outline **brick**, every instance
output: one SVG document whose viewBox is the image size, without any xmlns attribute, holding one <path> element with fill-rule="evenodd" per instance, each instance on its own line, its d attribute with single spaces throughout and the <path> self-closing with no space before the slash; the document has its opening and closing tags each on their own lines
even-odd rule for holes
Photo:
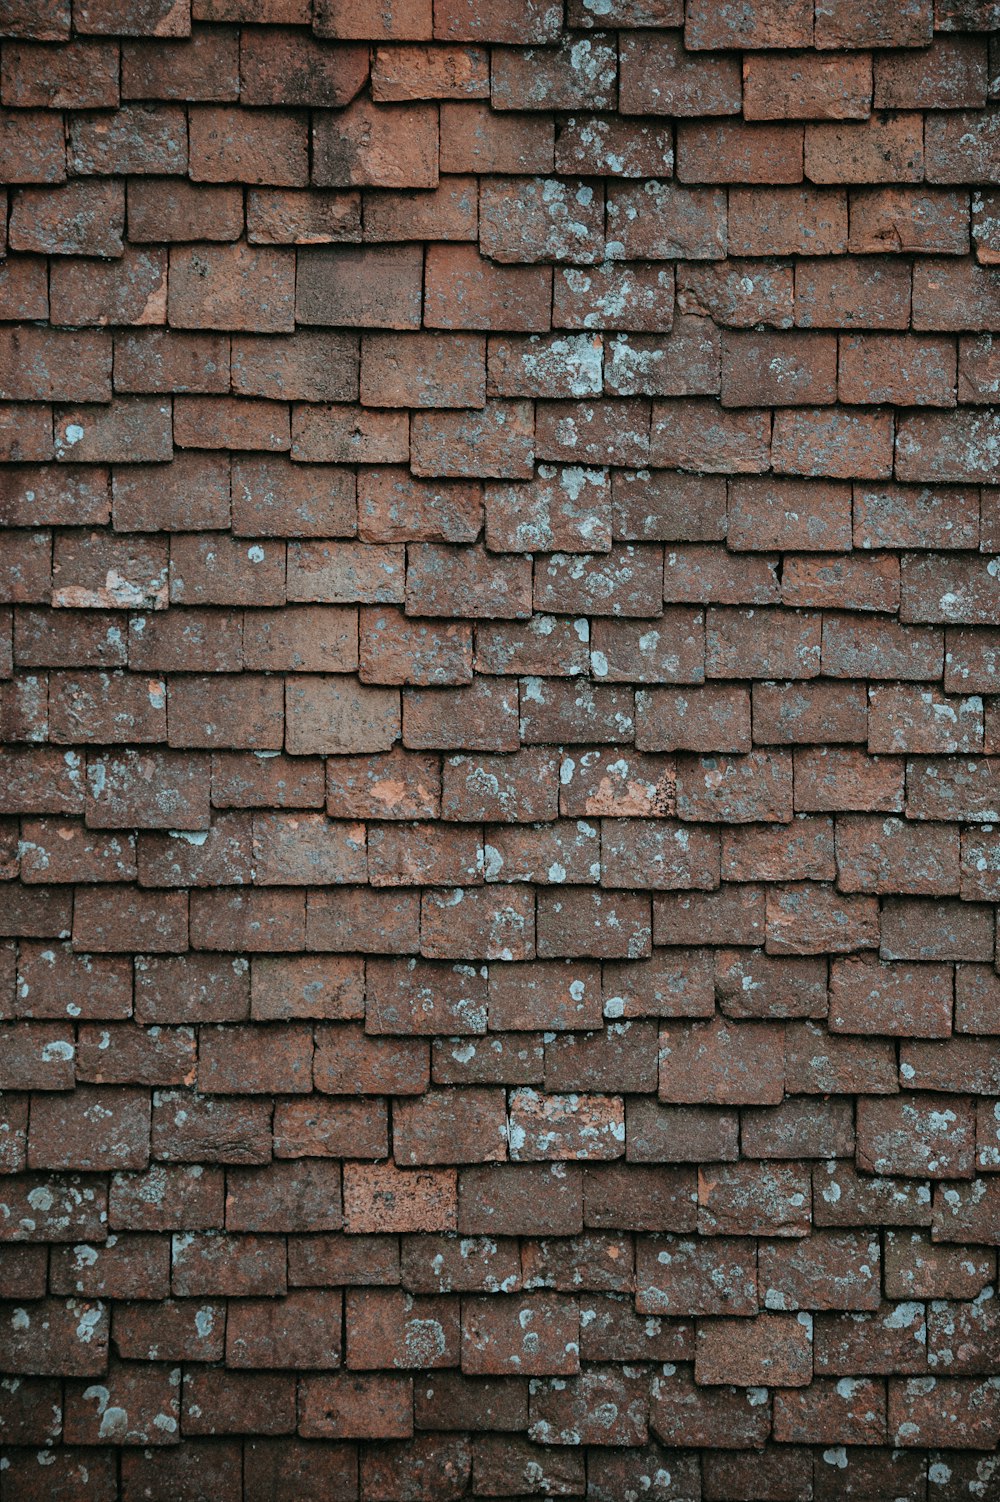
<svg viewBox="0 0 1000 1502">
<path fill-rule="evenodd" d="M 552 325 L 557 328 L 633 329 L 648 332 L 670 330 L 673 318 L 674 272 L 671 266 L 605 261 L 602 265 L 585 268 L 555 268 Z"/>
<path fill-rule="evenodd" d="M 502 267 L 483 259 L 474 248 L 438 245 L 428 248 L 424 297 L 424 320 L 427 327 L 525 331 L 545 331 L 550 327 L 552 271 L 544 267 Z"/>
<path fill-rule="evenodd" d="M 810 45 L 812 39 L 812 17 L 808 7 L 798 1 L 787 9 L 764 3 L 755 4 L 744 12 L 719 14 L 707 0 L 697 0 L 687 13 L 684 44 L 694 49 L 708 49 L 720 47 L 780 48 Z"/>
<path fill-rule="evenodd" d="M 74 174 L 84 176 L 123 173 L 142 175 L 187 173 L 188 157 L 184 110 L 175 105 L 134 104 L 122 106 L 110 120 L 99 112 L 75 114 L 69 130 L 67 162 Z"/>
<path fill-rule="evenodd" d="M 348 1093 L 379 1094 L 395 1076 L 395 1089 L 398 1094 L 421 1093 L 426 1087 L 429 1075 L 427 1046 L 414 1040 L 389 1042 L 364 1034 L 359 1028 L 317 1029 L 315 1036 L 314 1078 L 317 1089 L 334 1095 Z"/>
<path fill-rule="evenodd" d="M 239 93 L 238 40 L 236 32 L 229 30 L 214 32 L 198 28 L 181 41 L 161 41 L 152 45 L 142 41 L 126 41 L 122 47 L 122 96 L 126 99 L 160 98 L 196 101 L 235 100 Z"/>
<path fill-rule="evenodd" d="M 901 12 L 890 5 L 877 3 L 863 16 L 859 16 L 842 0 L 826 0 L 816 14 L 815 41 L 816 47 L 925 47 L 932 39 L 933 18 L 931 5 L 924 0 L 919 0 Z"/>
<path fill-rule="evenodd" d="M 360 239 L 360 193 L 270 188 L 250 189 L 247 198 L 247 238 L 251 243 L 280 244 L 308 244 Z M 202 190 L 227 192 L 232 190 Z"/>
<path fill-rule="evenodd" d="M 620 58 L 620 109 L 628 115 L 663 114 L 678 116 L 724 115 L 739 112 L 741 101 L 740 73 L 737 60 L 730 56 L 703 58 L 686 54 L 680 32 L 626 34 L 622 39 Z"/>
<path fill-rule="evenodd" d="M 172 252 L 169 309 L 171 325 L 183 328 L 212 328 L 269 332 L 288 332 L 292 327 L 294 266 L 289 253 L 276 249 L 237 245 L 231 248 L 208 246 Z"/>
<path fill-rule="evenodd" d="M 434 188 L 438 182 L 438 123 L 436 106 L 419 102 L 383 106 L 361 97 L 335 116 L 318 115 L 313 128 L 313 181 L 324 187 L 369 186 L 383 188 Z M 399 147 L 405 141 L 405 151 Z"/>
<path fill-rule="evenodd" d="M 719 188 L 703 187 L 692 188 L 652 179 L 639 185 L 613 186 L 609 191 L 607 201 L 607 252 L 610 260 L 663 259 L 677 257 L 696 260 L 724 259 L 727 242 L 727 213 L 724 193 Z"/>
<path fill-rule="evenodd" d="M 440 110 L 441 132 L 440 164 L 442 173 L 493 172 L 547 172 L 554 168 L 554 128 L 552 122 L 543 116 L 493 113 L 486 104 L 443 101 Z"/>
<path fill-rule="evenodd" d="M 783 1052 L 781 1031 L 762 1024 L 750 1023 L 732 1026 L 724 1022 L 692 1022 L 661 1030 L 659 1092 L 661 1100 L 692 1103 L 708 1102 L 717 1105 L 776 1102 L 782 1098 Z"/>
<path fill-rule="evenodd" d="M 606 35 L 594 34 L 577 49 L 566 36 L 558 38 L 558 46 L 548 51 L 500 48 L 493 54 L 491 74 L 491 102 L 495 110 L 613 108 L 617 99 L 617 57 L 613 41 Z M 501 37 L 494 40 L 509 41 L 515 37 Z M 515 38 L 523 42 L 523 34 Z"/>
<path fill-rule="evenodd" d="M 488 402 L 478 411 L 443 414 L 434 418 L 419 413 L 412 421 L 410 459 L 413 472 L 419 476 L 513 478 L 529 478 L 533 472 L 534 427 L 532 407 L 526 402 L 496 400 Z"/>
<path fill-rule="evenodd" d="M 929 123 L 927 142 L 927 176 L 933 182 L 995 181 L 995 164 L 991 161 L 997 126 L 996 108 L 972 111 L 956 111 Z"/>
<path fill-rule="evenodd" d="M 149 1158 L 150 1107 L 148 1094 L 145 1090 L 120 1087 L 109 1089 L 81 1084 L 70 1097 L 54 1094 L 37 1097 L 29 1144 L 29 1166 L 33 1168 L 75 1168 L 87 1171 L 145 1167 Z"/>
<path fill-rule="evenodd" d="M 380 12 L 376 6 L 367 4 L 359 6 L 348 4 L 343 0 L 322 0 L 316 16 L 316 31 L 321 36 L 341 39 L 388 40 L 430 40 L 432 33 L 432 18 L 429 0 L 406 0 L 401 4 L 394 4 L 389 12 Z"/>
<path fill-rule="evenodd" d="M 743 67 L 743 114 L 748 120 L 821 119 L 866 119 L 872 102 L 872 83 L 868 60 L 864 55 L 805 53 L 792 56 L 772 53 L 746 57 Z"/>
<path fill-rule="evenodd" d="M 117 257 L 123 255 L 124 211 L 124 187 L 114 182 L 90 182 L 83 180 L 51 189 L 24 188 L 13 200 L 8 240 L 12 249 L 43 254 Z"/>
<path fill-rule="evenodd" d="M 832 401 L 837 383 L 835 343 L 830 336 L 796 333 L 758 335 L 745 332 L 734 332 L 724 335 L 722 350 L 722 401 L 724 406 L 746 406 L 769 402 L 778 405 L 807 405 Z"/>
<path fill-rule="evenodd" d="M 555 164 L 558 171 L 577 171 L 590 176 L 611 172 L 619 176 L 647 178 L 670 175 L 674 158 L 672 133 L 667 125 L 653 121 L 644 123 L 628 120 L 610 120 L 596 116 L 572 116 L 560 133 L 555 152 Z"/>
<path fill-rule="evenodd" d="M 487 54 L 481 49 L 458 47 L 444 47 L 427 50 L 414 46 L 380 48 L 376 54 L 372 74 L 372 98 L 379 101 L 393 101 L 436 98 L 489 98 L 489 72 Z"/>
<path fill-rule="evenodd" d="M 212 183 L 247 182 L 255 185 L 304 186 L 309 180 L 308 149 L 308 130 L 306 117 L 289 111 L 249 115 L 231 106 L 206 104 L 191 109 L 189 124 L 190 150 L 190 175 L 193 181 Z"/>
<path fill-rule="evenodd" d="M 757 950 L 748 955 L 736 950 L 718 951 L 714 967 L 715 992 L 724 1016 L 737 1019 L 761 1019 L 807 1015 L 824 1016 L 827 1008 L 826 963 L 807 958 L 775 957 Z"/>
<path fill-rule="evenodd" d="M 335 1376 L 307 1376 L 300 1384 L 300 1432 L 307 1438 L 321 1438 L 326 1440 L 407 1438 L 413 1434 L 413 1399 L 412 1378 L 392 1375 L 340 1373 Z M 318 1447 L 312 1446 L 309 1453 L 317 1451 Z"/>
<path fill-rule="evenodd" d="M 135 242 L 176 241 L 181 240 L 236 241 L 244 228 L 242 194 L 237 187 L 196 185 L 179 178 L 137 178 L 128 182 L 127 193 L 129 238 Z"/>
<path fill-rule="evenodd" d="M 338 953 L 349 951 L 376 952 L 381 948 L 390 953 L 408 953 L 417 950 L 419 904 L 415 893 L 405 892 L 401 894 L 369 892 L 355 887 L 318 895 L 314 894 L 309 897 L 307 935 L 309 948 Z M 380 933 L 373 932 L 369 922 L 374 911 L 382 928 Z M 383 947 L 374 942 L 379 936 L 385 940 Z"/>
<path fill-rule="evenodd" d="M 901 1173 L 912 1176 L 967 1178 L 972 1175 L 974 1126 L 969 1104 L 958 1097 L 924 1095 L 903 1097 L 864 1100 L 858 1111 L 858 1165 L 863 1171 L 875 1173 Z"/>
<path fill-rule="evenodd" d="M 115 108 L 119 102 L 118 75 L 118 47 L 112 42 L 77 39 L 57 48 L 40 46 L 34 42 L 9 40 L 5 48 L 0 85 L 5 103 L 19 107 L 39 106 L 45 108 Z M 64 40 L 68 33 L 50 35 L 49 40 Z"/>
<path fill-rule="evenodd" d="M 345 1168 L 344 1181 L 345 1226 L 350 1232 L 359 1233 L 375 1230 L 426 1231 L 444 1231 L 455 1229 L 457 1208 L 456 1174 L 454 1169 L 397 1170 L 392 1163 L 385 1165 L 348 1164 Z"/>
<path fill-rule="evenodd" d="M 785 328 L 793 324 L 793 268 L 789 262 L 742 262 L 738 271 L 726 261 L 707 264 L 693 264 L 681 267 L 678 278 L 678 307 L 687 312 L 711 316 L 720 324 L 743 328 L 752 327 L 762 321 Z"/>
<path fill-rule="evenodd" d="M 579 1370 L 578 1314 L 575 1302 L 559 1295 L 536 1294 L 525 1298 L 500 1302 L 481 1298 L 463 1300 L 462 1323 L 462 1370 L 469 1375 L 521 1374 L 525 1375 L 572 1374 Z"/>
<path fill-rule="evenodd" d="M 678 126 L 677 177 L 685 183 L 794 183 L 802 180 L 803 136 L 802 127 L 789 124 L 779 125 L 723 121 L 708 124 L 683 122 Z"/>
<path fill-rule="evenodd" d="M 812 1376 L 811 1325 L 794 1317 L 775 1314 L 762 1314 L 749 1321 L 720 1319 L 699 1326 L 695 1368 L 696 1381 L 702 1384 L 723 1384 L 737 1380 L 744 1382 L 749 1379 L 763 1385 L 790 1387 L 808 1386 Z"/>
<path fill-rule="evenodd" d="M 59 1373 L 81 1377 L 104 1373 L 107 1356 L 109 1316 L 107 1305 L 94 1301 L 48 1299 L 33 1304 L 30 1315 L 8 1304 L 4 1308 L 2 1343 L 5 1367 L 8 1372 L 47 1375 Z"/>
<path fill-rule="evenodd" d="M 963 194 L 934 188 L 923 190 L 885 187 L 850 190 L 850 231 L 848 249 L 855 253 L 894 252 L 898 250 L 934 254 L 962 254 L 968 249 L 968 227 Z"/>
</svg>

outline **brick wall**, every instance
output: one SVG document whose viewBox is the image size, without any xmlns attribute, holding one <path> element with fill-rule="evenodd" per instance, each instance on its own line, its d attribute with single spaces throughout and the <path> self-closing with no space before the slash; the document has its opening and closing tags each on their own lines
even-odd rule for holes
<svg viewBox="0 0 1000 1502">
<path fill-rule="evenodd" d="M 0 0 L 0 1168 L 0 1502 L 418 1502 L 559 1495 L 599 1502 L 786 1502 L 999 1497 L 1000 986 L 993 943 L 1000 854 L 1000 353 L 1000 7 L 986 0 L 396 0 L 71 0 Z"/>
</svg>

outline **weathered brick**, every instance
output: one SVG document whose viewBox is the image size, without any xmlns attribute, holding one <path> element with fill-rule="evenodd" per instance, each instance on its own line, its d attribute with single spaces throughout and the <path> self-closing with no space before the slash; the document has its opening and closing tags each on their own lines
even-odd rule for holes
<svg viewBox="0 0 1000 1502">
<path fill-rule="evenodd" d="M 339 113 L 317 115 L 313 128 L 313 181 L 324 187 L 372 186 L 382 188 L 434 188 L 438 181 L 438 119 L 435 105 L 422 103 L 382 105 L 361 97 Z"/>
</svg>

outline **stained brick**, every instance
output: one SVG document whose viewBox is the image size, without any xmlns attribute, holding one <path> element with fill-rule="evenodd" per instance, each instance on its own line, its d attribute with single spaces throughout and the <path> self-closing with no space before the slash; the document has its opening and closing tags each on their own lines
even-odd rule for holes
<svg viewBox="0 0 1000 1502">
<path fill-rule="evenodd" d="M 1000 894 L 996 439 L 998 271 L 996 18 L 981 0 L 744 0 L 493 0 L 78 0 L 8 0 L 0 69 L 0 596 L 0 1085 L 7 1492 L 259 1502 L 287 1494 L 388 1502 L 480 1495 L 856 1498 L 982 1492 L 997 1438 L 995 1301 L 1000 1007 L 994 906 Z"/>
</svg>

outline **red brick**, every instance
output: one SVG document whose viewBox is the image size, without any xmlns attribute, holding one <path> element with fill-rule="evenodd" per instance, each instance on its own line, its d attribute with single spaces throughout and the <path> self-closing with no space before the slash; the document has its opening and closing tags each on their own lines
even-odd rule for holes
<svg viewBox="0 0 1000 1502">
<path fill-rule="evenodd" d="M 694 1377 L 701 1384 L 723 1384 L 736 1381 L 788 1387 L 809 1386 L 812 1376 L 811 1324 L 790 1316 L 762 1314 L 751 1320 L 718 1319 L 699 1326 Z"/>
<path fill-rule="evenodd" d="M 360 193 L 259 188 L 248 191 L 246 218 L 248 240 L 252 243 L 279 244 L 311 244 L 360 238 Z M 232 190 L 202 190 L 202 193 L 213 191 L 227 192 Z"/>
<path fill-rule="evenodd" d="M 897 114 L 876 115 L 861 123 L 807 125 L 805 129 L 805 174 L 813 181 L 819 183 L 887 183 L 920 181 L 924 173 L 922 118 L 919 114 L 901 112 Z"/>
<path fill-rule="evenodd" d="M 387 40 L 430 40 L 432 33 L 431 0 L 395 0 L 388 11 L 366 0 L 359 4 L 354 0 L 320 0 L 316 16 L 316 33 L 323 37 L 380 41 Z"/>
<path fill-rule="evenodd" d="M 740 75 L 737 59 L 725 55 L 706 59 L 686 55 L 680 33 L 667 32 L 659 35 L 652 33 L 627 34 L 622 38 L 620 62 L 620 108 L 628 114 L 709 115 L 739 113 L 741 99 Z"/>
<path fill-rule="evenodd" d="M 13 199 L 9 237 L 11 249 L 45 254 L 117 257 L 122 255 L 125 205 L 123 187 L 119 183 L 78 181 L 53 189 L 24 189 Z"/>
<path fill-rule="evenodd" d="M 840 336 L 838 395 L 844 402 L 887 402 L 902 405 L 952 406 L 955 400 L 955 347 L 951 341 L 941 340 L 914 341 L 902 336 Z"/>
<path fill-rule="evenodd" d="M 864 1172 L 967 1179 L 972 1174 L 974 1125 L 970 1104 L 960 1097 L 920 1095 L 860 1100 L 858 1107 L 858 1165 Z"/>
<path fill-rule="evenodd" d="M 191 109 L 189 119 L 190 149 L 190 175 L 193 181 L 215 183 L 242 182 L 256 185 L 303 186 L 309 181 L 307 118 L 303 115 L 273 110 L 267 113 L 251 114 L 231 106 L 205 104 Z"/>
<path fill-rule="evenodd" d="M 122 106 L 111 119 L 99 112 L 75 114 L 69 129 L 67 161 L 74 174 L 83 176 L 122 173 L 143 175 L 185 173 L 188 166 L 185 112 L 177 105 L 133 104 Z"/>
<path fill-rule="evenodd" d="M 983 111 L 954 111 L 935 121 L 933 115 L 928 124 L 926 147 L 927 151 L 927 177 L 933 182 L 993 181 L 992 159 L 995 146 L 997 118 L 995 108 Z"/>
<path fill-rule="evenodd" d="M 29 1166 L 33 1168 L 74 1168 L 87 1171 L 145 1167 L 149 1159 L 150 1107 L 148 1091 L 121 1087 L 109 1088 L 80 1085 L 72 1095 L 50 1094 L 36 1098 L 29 1142 Z"/>
<path fill-rule="evenodd" d="M 332 1376 L 307 1376 L 300 1383 L 300 1414 L 299 1431 L 304 1437 L 328 1440 L 409 1438 L 413 1432 L 413 1378 L 384 1374 L 358 1374 L 345 1372 Z M 320 1448 L 312 1446 L 310 1454 Z"/>
<path fill-rule="evenodd" d="M 764 0 L 759 0 L 737 13 L 721 12 L 708 0 L 695 0 L 688 8 L 684 41 L 689 48 L 704 49 L 735 47 L 762 48 L 782 48 L 811 45 L 812 40 L 812 14 L 808 6 L 799 0 L 789 6 L 779 6 Z"/>
<path fill-rule="evenodd" d="M 75 108 L 115 108 L 119 102 L 118 75 L 118 48 L 114 43 L 86 40 L 67 41 L 59 48 L 39 46 L 33 42 L 10 40 L 5 44 L 0 85 L 5 103 L 16 107 Z M 64 40 L 69 31 L 56 31 L 46 40 Z M 11 24 L 9 35 L 13 36 L 17 28 Z"/>
<path fill-rule="evenodd" d="M 240 39 L 240 99 L 243 104 L 295 107 L 340 107 L 346 105 L 363 87 L 368 75 L 368 50 L 361 47 L 328 48 L 313 38 L 292 30 L 279 30 L 272 27 L 265 31 L 244 30 Z"/>
<path fill-rule="evenodd" d="M 427 49 L 416 46 L 401 45 L 379 48 L 376 52 L 371 76 L 372 98 L 378 102 L 452 98 L 489 98 L 489 58 L 483 49 L 457 46 Z"/>
<path fill-rule="evenodd" d="M 349 1164 L 344 1169 L 344 1208 L 346 1229 L 354 1234 L 375 1231 L 448 1231 L 456 1228 L 457 1200 L 456 1170 L 447 1168 L 412 1170 L 398 1169 L 391 1163 L 383 1165 Z M 428 1354 L 425 1350 L 415 1364 L 423 1367 Z"/>
<path fill-rule="evenodd" d="M 229 389 L 229 353 L 227 341 L 220 335 L 172 333 L 158 328 L 151 328 L 117 337 L 115 354 L 117 365 L 115 376 L 116 390 L 145 393 L 172 392 L 221 392 Z M 125 480 L 127 471 L 118 478 Z M 224 514 L 228 516 L 228 503 Z"/>
<path fill-rule="evenodd" d="M 605 35 L 594 34 L 579 48 L 565 35 L 557 39 L 546 36 L 542 40 L 557 40 L 559 45 L 547 51 L 500 48 L 493 54 L 491 69 L 491 102 L 495 110 L 571 110 L 583 107 L 598 109 L 614 108 L 617 98 L 617 57 L 613 40 Z M 522 35 L 493 38 L 501 41 L 524 40 Z"/>
<path fill-rule="evenodd" d="M 681 123 L 678 127 L 677 176 L 684 183 L 794 183 L 802 180 L 803 142 L 802 128 L 795 125 L 750 124 L 724 121 L 719 123 Z"/>
<path fill-rule="evenodd" d="M 334 1095 L 351 1093 L 376 1094 L 387 1092 L 390 1081 L 397 1095 L 420 1094 L 428 1086 L 429 1070 L 427 1045 L 414 1039 L 389 1041 L 366 1034 L 354 1027 L 317 1029 L 314 1063 L 314 1081 L 317 1089 Z"/>
<path fill-rule="evenodd" d="M 484 17 L 470 0 L 443 0 L 435 14 L 434 34 L 437 39 L 495 41 L 521 44 L 553 41 L 558 38 L 559 24 L 550 9 L 538 0 L 502 0 Z"/>
<path fill-rule="evenodd" d="M 545 267 L 500 267 L 481 257 L 474 248 L 438 245 L 428 248 L 424 300 L 424 319 L 428 327 L 524 331 L 545 331 L 550 327 L 552 271 Z"/>
<path fill-rule="evenodd" d="M 674 157 L 672 133 L 668 125 L 654 121 L 644 122 L 588 116 L 573 116 L 565 123 L 556 145 L 555 166 L 558 171 L 574 171 L 589 175 L 613 174 L 628 177 L 668 177 L 672 170 Z"/>
<path fill-rule="evenodd" d="M 784 55 L 773 53 L 745 58 L 743 66 L 743 110 L 745 118 L 757 120 L 868 118 L 872 101 L 872 84 L 869 60 L 864 56 L 809 54 Z"/>
<path fill-rule="evenodd" d="M 402 953 L 412 953 L 418 949 L 419 900 L 414 892 L 381 892 L 359 888 L 310 894 L 308 906 L 307 939 L 309 949 L 340 953 L 348 951 Z"/>
<path fill-rule="evenodd" d="M 607 194 L 607 254 L 613 259 L 637 260 L 643 258 L 663 259 L 679 257 L 696 260 L 722 260 L 726 250 L 727 218 L 725 193 L 717 188 L 692 188 L 652 179 L 639 185 L 613 185 Z"/>
<path fill-rule="evenodd" d="M 183 328 L 212 328 L 269 332 L 288 332 L 292 330 L 294 262 L 288 251 L 238 245 L 230 247 L 203 246 L 173 251 L 170 283 L 169 314 L 171 325 Z"/>
<path fill-rule="evenodd" d="M 213 241 L 238 240 L 243 226 L 243 210 L 242 193 L 238 187 L 210 187 L 191 184 L 183 179 L 136 178 L 129 181 L 127 191 L 129 238 L 136 242 L 172 241 L 195 239 Z"/>
<path fill-rule="evenodd" d="M 783 1047 L 781 1029 L 754 1023 L 731 1025 L 724 1022 L 692 1022 L 661 1030 L 659 1095 L 662 1100 L 695 1103 L 709 1102 L 716 1105 L 779 1102 L 783 1093 Z"/>
<path fill-rule="evenodd" d="M 235 100 L 239 93 L 238 34 L 233 30 L 210 30 L 198 28 L 182 41 L 125 41 L 122 47 L 122 97 L 126 99 L 173 99 L 185 101 Z"/>
<path fill-rule="evenodd" d="M 854 189 L 850 190 L 850 233 L 847 247 L 853 253 L 893 252 L 899 251 L 962 255 L 968 248 L 968 231 L 964 195 L 933 188 L 922 191 L 916 189 L 884 187 Z"/>
<path fill-rule="evenodd" d="M 322 187 L 369 186 L 383 188 L 434 188 L 438 182 L 438 123 L 436 106 L 420 103 L 382 106 L 362 97 L 335 115 L 317 115 L 313 128 L 313 180 Z"/>
</svg>

